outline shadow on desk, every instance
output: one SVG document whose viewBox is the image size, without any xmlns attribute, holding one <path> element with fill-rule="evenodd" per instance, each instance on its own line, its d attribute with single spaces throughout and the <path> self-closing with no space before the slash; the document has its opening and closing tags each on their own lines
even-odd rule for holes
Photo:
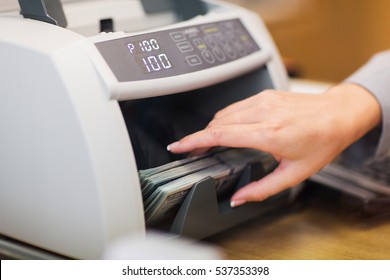
<svg viewBox="0 0 390 280">
<path fill-rule="evenodd" d="M 300 197 L 293 205 L 264 217 L 254 220 L 208 239 L 207 241 L 219 246 L 224 250 L 227 259 L 307 260 L 309 259 L 324 260 L 334 259 L 338 260 L 347 259 L 390 259 L 390 212 L 376 213 L 367 211 L 361 202 L 338 192 L 318 185 L 308 185 Z"/>
</svg>

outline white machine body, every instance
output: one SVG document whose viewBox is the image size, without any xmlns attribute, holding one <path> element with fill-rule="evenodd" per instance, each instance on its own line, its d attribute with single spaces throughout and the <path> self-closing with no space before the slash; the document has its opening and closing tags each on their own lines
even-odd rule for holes
<svg viewBox="0 0 390 280">
<path fill-rule="evenodd" d="M 23 18 L 10 4 L 0 12 L 0 190 L 0 234 L 71 258 L 92 259 L 100 258 L 106 247 L 117 238 L 130 234 L 145 235 L 146 231 L 138 171 L 131 142 L 119 104 L 119 100 L 129 100 L 178 93 L 216 84 L 262 67 L 266 66 L 275 88 L 287 89 L 287 77 L 276 49 L 264 25 L 257 15 L 240 8 L 215 1 L 206 1 L 210 8 L 207 14 L 182 22 L 176 22 L 171 14 L 159 15 L 149 21 L 138 1 L 66 1 L 63 5 L 68 21 L 68 29 L 35 20 Z M 198 71 L 160 78 L 131 81 L 119 81 L 97 47 L 98 43 L 144 34 L 236 19 L 240 20 L 261 49 L 242 58 Z M 111 17 L 120 25 L 120 32 L 97 34 L 99 19 Z"/>
</svg>

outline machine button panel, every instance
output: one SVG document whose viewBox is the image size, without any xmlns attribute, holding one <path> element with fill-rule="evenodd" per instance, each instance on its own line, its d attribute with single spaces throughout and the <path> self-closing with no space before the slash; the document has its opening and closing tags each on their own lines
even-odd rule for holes
<svg viewBox="0 0 390 280">
<path fill-rule="evenodd" d="M 161 78 L 179 75 L 203 70 L 236 60 L 249 55 L 260 50 L 260 48 L 254 40 L 248 31 L 239 19 L 228 20 L 160 31 L 100 42 L 96 43 L 98 49 L 114 73 L 119 82 L 123 82 L 144 80 Z"/>
</svg>

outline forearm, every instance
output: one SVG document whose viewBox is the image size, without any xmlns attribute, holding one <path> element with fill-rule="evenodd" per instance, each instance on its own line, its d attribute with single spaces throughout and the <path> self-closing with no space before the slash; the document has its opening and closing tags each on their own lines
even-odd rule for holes
<svg viewBox="0 0 390 280">
<path fill-rule="evenodd" d="M 331 100 L 330 103 L 333 107 L 328 109 L 334 111 L 333 113 L 337 120 L 335 122 L 341 127 L 338 132 L 344 134 L 340 139 L 344 139 L 347 147 L 371 131 L 380 124 L 381 118 L 381 112 L 380 105 L 376 98 L 365 88 L 353 83 L 342 83 L 330 89 L 324 93 L 325 98 Z"/>
</svg>

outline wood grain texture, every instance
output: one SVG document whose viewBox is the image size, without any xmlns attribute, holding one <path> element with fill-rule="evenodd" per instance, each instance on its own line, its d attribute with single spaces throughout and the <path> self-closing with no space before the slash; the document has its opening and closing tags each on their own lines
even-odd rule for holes
<svg viewBox="0 0 390 280">
<path fill-rule="evenodd" d="M 321 260 L 366 259 L 390 259 L 390 215 L 386 212 L 368 215 L 363 211 L 358 202 L 351 203 L 350 198 L 346 198 L 338 193 L 332 191 L 324 196 L 322 192 L 312 192 L 304 194 L 297 203 L 301 205 L 299 209 L 287 208 L 250 222 L 215 236 L 206 240 L 221 247 L 227 259 L 252 259 L 285 260 L 308 260 L 312 259 Z"/>
</svg>

